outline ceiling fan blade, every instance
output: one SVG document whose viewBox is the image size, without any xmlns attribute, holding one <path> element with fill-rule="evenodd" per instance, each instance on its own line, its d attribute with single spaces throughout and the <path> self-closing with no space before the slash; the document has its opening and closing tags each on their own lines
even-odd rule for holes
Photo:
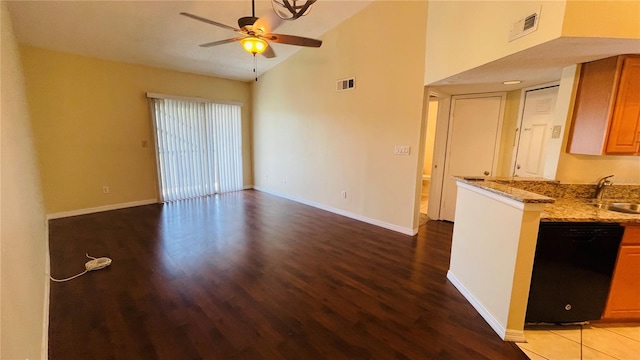
<svg viewBox="0 0 640 360">
<path fill-rule="evenodd" d="M 291 45 L 310 47 L 321 47 L 322 41 L 320 40 L 291 35 L 275 34 L 271 33 L 263 36 L 266 39 L 273 42 Z"/>
<path fill-rule="evenodd" d="M 196 20 L 210 24 L 216 26 L 234 31 L 240 32 L 240 29 L 235 28 L 215 21 L 204 18 L 199 16 L 184 12 L 182 12 L 179 14 Z"/>
<path fill-rule="evenodd" d="M 267 47 L 262 54 L 265 58 L 273 58 L 276 56 L 274 51 L 272 47 L 273 46 L 267 46 Z"/>
<path fill-rule="evenodd" d="M 244 37 L 236 37 L 238 38 L 233 38 L 222 40 L 211 42 L 199 45 L 201 47 L 211 47 L 224 44 L 238 41 L 242 39 Z"/>
<path fill-rule="evenodd" d="M 260 29 L 262 32 L 262 34 L 267 34 L 274 30 L 282 24 L 285 21 L 279 17 L 274 11 L 269 11 L 266 15 L 259 18 L 253 25 L 253 30 Z"/>
</svg>

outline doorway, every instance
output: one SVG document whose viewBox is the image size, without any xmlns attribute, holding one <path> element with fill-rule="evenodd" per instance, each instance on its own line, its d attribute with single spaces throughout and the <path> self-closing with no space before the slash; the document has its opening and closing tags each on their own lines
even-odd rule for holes
<svg viewBox="0 0 640 360">
<path fill-rule="evenodd" d="M 421 217 L 427 216 L 428 211 L 429 195 L 431 187 L 431 179 L 434 160 L 434 148 L 436 128 L 437 118 L 439 107 L 439 101 L 435 96 L 431 95 L 429 98 L 427 115 L 427 119 L 425 139 L 425 149 L 422 179 L 422 183 L 420 201 L 420 211 Z"/>
<path fill-rule="evenodd" d="M 447 139 L 444 175 L 442 179 L 442 191 L 439 220 L 454 221 L 457 190 L 457 186 L 453 176 L 490 176 L 496 174 L 500 145 L 500 140 L 506 97 L 506 93 L 481 94 L 453 96 L 449 118 L 449 130 L 447 134 Z"/>
</svg>

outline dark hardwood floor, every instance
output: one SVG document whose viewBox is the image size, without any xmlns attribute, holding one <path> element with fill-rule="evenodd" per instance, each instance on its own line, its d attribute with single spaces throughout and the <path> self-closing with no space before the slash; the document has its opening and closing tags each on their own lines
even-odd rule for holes
<svg viewBox="0 0 640 360">
<path fill-rule="evenodd" d="M 528 359 L 514 344 L 503 342 L 447 280 L 452 224 L 432 221 L 421 227 L 418 236 L 411 237 L 256 191 L 250 190 L 162 205 L 151 205 L 50 221 L 50 246 L 52 277 L 68 277 L 84 270 L 85 254 L 112 257 L 113 265 L 64 283 L 51 283 L 49 342 L 49 359 L 353 359 Z"/>
</svg>

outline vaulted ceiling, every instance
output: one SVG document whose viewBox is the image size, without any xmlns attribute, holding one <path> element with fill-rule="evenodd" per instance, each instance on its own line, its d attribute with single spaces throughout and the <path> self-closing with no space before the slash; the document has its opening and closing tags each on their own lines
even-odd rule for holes
<svg viewBox="0 0 640 360">
<path fill-rule="evenodd" d="M 236 37 L 237 33 L 179 15 L 180 12 L 187 12 L 237 28 L 237 18 L 251 15 L 251 0 L 167 1 L 128 0 L 124 1 L 7 1 L 18 41 L 28 45 L 80 55 L 116 61 L 170 69 L 248 82 L 255 77 L 254 65 L 259 76 L 292 55 L 301 48 L 294 46 L 271 43 L 277 57 L 270 59 L 260 56 L 254 57 L 244 51 L 238 43 L 230 43 L 208 48 L 199 47 L 200 44 Z M 559 79 L 563 67 L 573 64 L 625 53 L 640 53 L 640 39 L 560 38 L 438 81 L 434 85 L 451 94 L 512 90 Z M 276 33 L 318 38 L 368 5 L 374 0 L 317 0 L 309 14 L 294 21 L 285 21 L 275 29 Z M 256 16 L 273 13 L 271 1 L 256 0 Z M 506 86 L 501 84 L 502 80 L 523 79 L 523 84 Z"/>
<path fill-rule="evenodd" d="M 237 28 L 237 19 L 244 16 L 251 16 L 251 0 L 205 1 L 86 1 L 9 1 L 8 6 L 18 41 L 28 45 L 69 53 L 116 61 L 170 69 L 243 81 L 254 79 L 254 58 L 243 50 L 239 43 L 231 43 L 203 49 L 199 44 L 236 37 L 234 32 L 181 16 L 180 12 L 192 13 Z M 317 38 L 370 4 L 371 0 L 339 1 L 320 0 L 313 5 L 309 14 L 294 21 L 284 22 L 273 32 Z M 300 47 L 280 44 L 272 44 L 277 57 L 269 59 L 258 55 L 257 64 L 258 76 L 294 54 Z M 255 7 L 256 16 L 260 17 L 272 11 L 271 1 L 257 0 Z"/>
</svg>

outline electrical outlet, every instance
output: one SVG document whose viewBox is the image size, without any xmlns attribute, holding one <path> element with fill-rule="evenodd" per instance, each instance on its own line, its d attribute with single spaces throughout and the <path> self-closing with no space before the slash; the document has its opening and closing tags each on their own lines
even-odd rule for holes
<svg viewBox="0 0 640 360">
<path fill-rule="evenodd" d="M 107 186 L 103 186 L 103 193 L 106 194 L 110 193 L 110 188 Z"/>
<path fill-rule="evenodd" d="M 341 191 L 341 198 L 346 199 L 347 196 L 346 191 Z"/>
<path fill-rule="evenodd" d="M 146 140 L 142 140 L 141 143 L 142 148 L 147 148 L 148 146 L 148 141 Z"/>
<path fill-rule="evenodd" d="M 282 181 L 283 184 L 287 184 L 287 182 L 286 178 L 283 178 Z"/>
<path fill-rule="evenodd" d="M 552 129 L 552 135 L 551 137 L 555 139 L 558 138 L 560 138 L 561 128 L 561 126 L 559 125 L 554 125 Z"/>
</svg>

